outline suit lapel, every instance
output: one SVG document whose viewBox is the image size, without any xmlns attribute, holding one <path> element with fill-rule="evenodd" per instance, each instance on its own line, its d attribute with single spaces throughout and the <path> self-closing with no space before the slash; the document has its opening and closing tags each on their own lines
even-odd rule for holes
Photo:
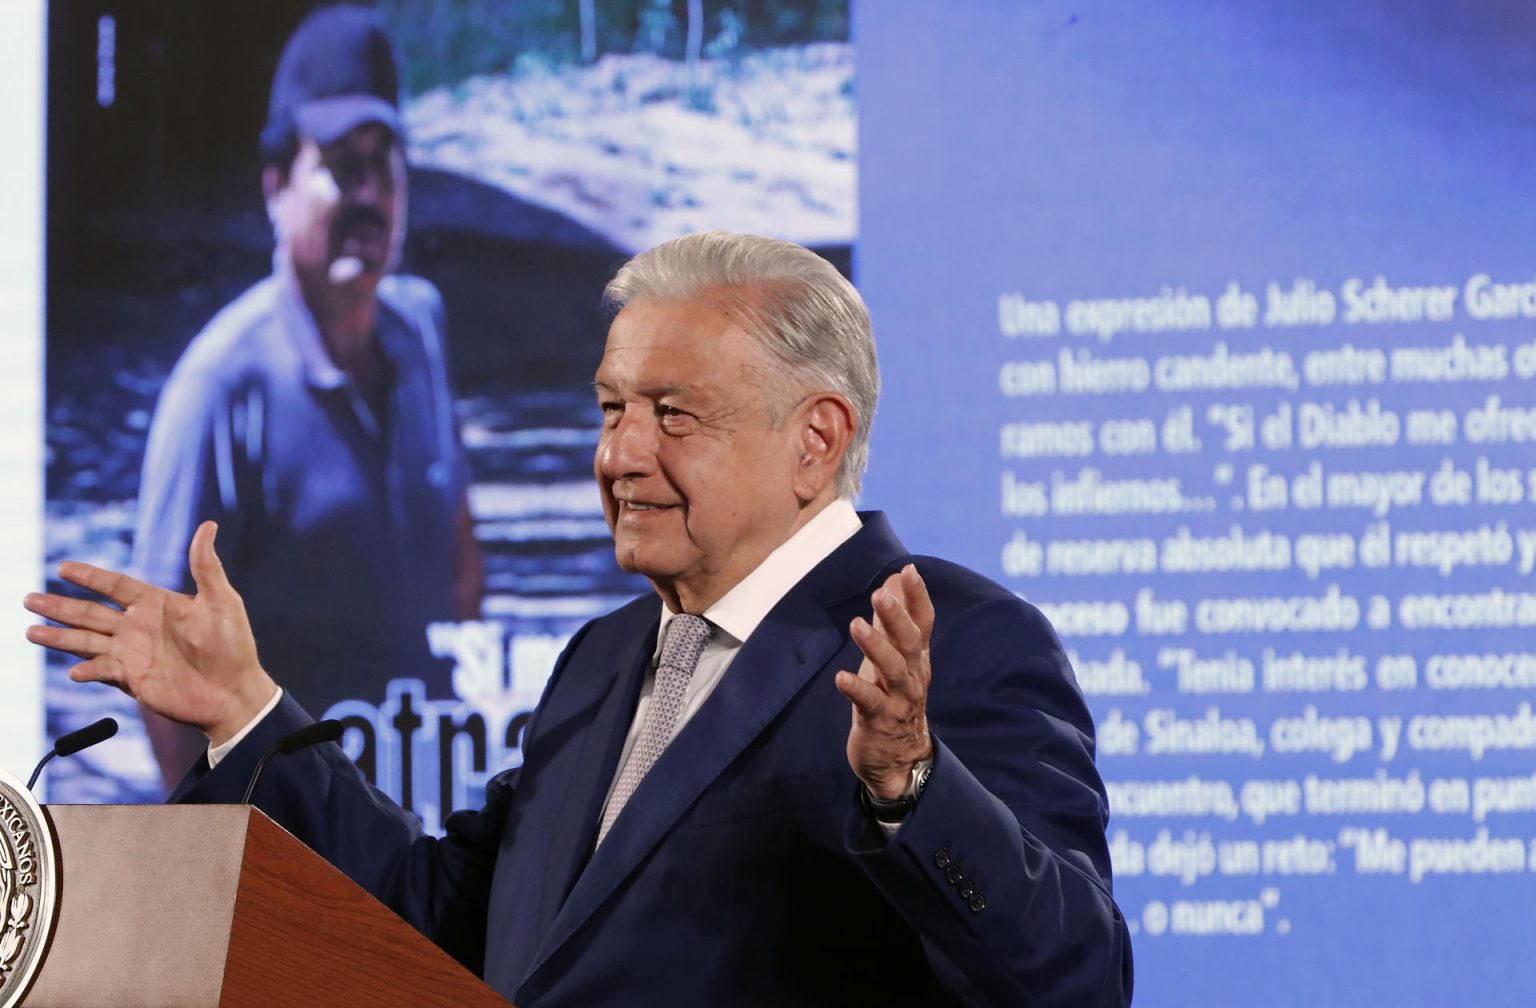
<svg viewBox="0 0 1536 1008">
<path fill-rule="evenodd" d="M 591 851 L 604 798 L 617 768 L 617 763 L 638 699 L 640 686 L 651 659 L 659 620 L 655 617 L 648 622 L 648 630 L 627 656 L 621 652 L 614 664 L 616 673 L 607 689 L 564 790 L 562 807 L 549 835 L 548 858 L 540 910 L 540 921 L 549 921 L 559 909 Z"/>
<path fill-rule="evenodd" d="M 659 605 L 653 597 L 638 601 L 599 622 L 587 638 L 579 643 L 538 711 L 538 730 L 542 737 L 555 736 L 553 754 L 540 758 L 536 779 L 525 772 L 518 780 L 520 808 L 513 813 L 527 819 L 512 850 L 499 861 L 489 903 L 488 935 L 496 935 L 496 945 L 487 951 L 487 980 L 494 974 L 499 988 L 511 992 L 531 970 L 534 957 L 592 849 L 598 815 L 636 705 L 640 684 L 649 663 L 657 629 Z M 574 733 L 567 749 L 557 736 Z"/>
<path fill-rule="evenodd" d="M 882 568 L 904 552 L 881 514 L 868 514 L 863 528 L 788 592 L 752 634 L 711 696 L 660 756 L 569 891 L 527 972 L 528 978 L 581 928 L 676 824 L 697 799 L 812 680 L 835 671 L 827 667 L 847 642 L 847 626 L 831 615 L 846 602 L 868 592 Z M 586 749 L 613 753 L 602 759 L 584 757 L 580 781 L 572 780 L 571 793 L 596 795 L 583 803 L 572 799 L 562 817 L 551 857 L 552 870 L 564 847 L 567 871 L 574 871 L 591 847 L 602 802 L 635 707 L 632 694 L 621 713 L 605 702 L 602 726 L 595 725 Z M 655 634 L 654 622 L 644 655 L 648 658 Z"/>
</svg>

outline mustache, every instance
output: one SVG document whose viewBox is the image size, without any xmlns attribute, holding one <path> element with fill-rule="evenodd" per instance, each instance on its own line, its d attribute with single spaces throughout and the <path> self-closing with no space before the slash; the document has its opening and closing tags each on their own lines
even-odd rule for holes
<svg viewBox="0 0 1536 1008">
<path fill-rule="evenodd" d="M 336 220 L 335 229 L 337 233 L 342 234 L 352 231 L 360 226 L 388 230 L 389 222 L 379 210 L 371 206 L 358 204 L 345 207 Z"/>
</svg>

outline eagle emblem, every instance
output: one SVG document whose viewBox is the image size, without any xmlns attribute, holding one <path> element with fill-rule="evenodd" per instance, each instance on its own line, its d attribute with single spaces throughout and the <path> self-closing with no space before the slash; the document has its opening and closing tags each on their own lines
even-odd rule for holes
<svg viewBox="0 0 1536 1008">
<path fill-rule="evenodd" d="M 14 778 L 0 769 L 0 1008 L 15 1008 L 38 973 L 57 911 L 57 883 L 53 837 L 49 824 L 35 798 Z"/>
</svg>

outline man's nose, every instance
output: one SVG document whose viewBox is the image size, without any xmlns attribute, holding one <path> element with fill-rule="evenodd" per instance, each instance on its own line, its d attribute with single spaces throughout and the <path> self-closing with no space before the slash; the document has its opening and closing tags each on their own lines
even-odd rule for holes
<svg viewBox="0 0 1536 1008">
<path fill-rule="evenodd" d="M 373 159 L 358 158 L 354 160 L 344 161 L 332 167 L 332 175 L 339 189 L 349 200 L 367 203 L 376 203 L 390 196 L 393 192 L 396 180 L 393 168 L 390 164 Z"/>
<path fill-rule="evenodd" d="M 612 480 L 644 475 L 654 472 L 657 447 L 658 430 L 654 419 L 641 410 L 625 408 L 614 426 L 606 430 L 599 446 L 599 459 L 603 475 Z"/>
<path fill-rule="evenodd" d="M 386 165 L 381 167 L 365 167 L 356 173 L 354 184 L 350 188 L 349 195 L 356 201 L 372 204 L 387 198 L 393 191 L 393 174 Z"/>
</svg>

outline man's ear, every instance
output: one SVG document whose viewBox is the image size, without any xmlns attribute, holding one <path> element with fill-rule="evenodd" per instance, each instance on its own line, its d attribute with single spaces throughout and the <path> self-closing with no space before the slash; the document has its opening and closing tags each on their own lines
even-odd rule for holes
<svg viewBox="0 0 1536 1008">
<path fill-rule="evenodd" d="M 797 411 L 801 453 L 795 469 L 795 493 L 802 501 L 809 502 L 821 496 L 829 486 L 835 487 L 837 472 L 853 438 L 855 419 L 853 407 L 844 396 L 830 391 L 813 394 L 802 403 Z"/>
<path fill-rule="evenodd" d="M 270 223 L 276 224 L 276 199 L 286 186 L 287 182 L 287 173 L 275 166 L 269 165 L 262 169 L 261 180 L 262 192 Z"/>
</svg>

